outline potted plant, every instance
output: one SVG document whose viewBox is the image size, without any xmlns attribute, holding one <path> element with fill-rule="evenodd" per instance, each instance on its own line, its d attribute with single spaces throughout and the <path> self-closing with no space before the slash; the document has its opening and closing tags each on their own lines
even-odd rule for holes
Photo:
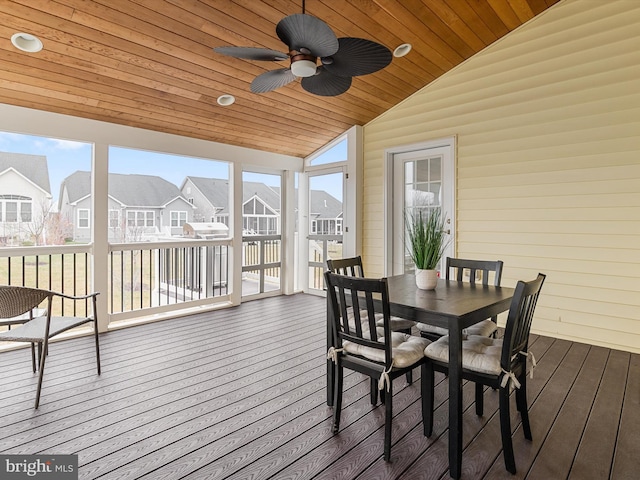
<svg viewBox="0 0 640 480">
<path fill-rule="evenodd" d="M 426 216 L 421 210 L 416 214 L 407 212 L 405 218 L 407 237 L 407 250 L 416 267 L 416 285 L 422 289 L 433 289 L 437 286 L 438 273 L 436 268 L 448 244 L 445 228 L 445 222 L 440 209 L 432 209 Z"/>
</svg>

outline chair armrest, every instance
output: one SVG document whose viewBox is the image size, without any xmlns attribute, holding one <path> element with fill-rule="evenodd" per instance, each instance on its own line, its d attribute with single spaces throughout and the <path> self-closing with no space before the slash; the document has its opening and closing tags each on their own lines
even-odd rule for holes
<svg viewBox="0 0 640 480">
<path fill-rule="evenodd" d="M 101 293 L 99 292 L 94 292 L 86 295 L 74 296 L 61 293 L 57 292 L 51 292 L 56 296 L 72 300 L 83 300 L 95 297 Z"/>
</svg>

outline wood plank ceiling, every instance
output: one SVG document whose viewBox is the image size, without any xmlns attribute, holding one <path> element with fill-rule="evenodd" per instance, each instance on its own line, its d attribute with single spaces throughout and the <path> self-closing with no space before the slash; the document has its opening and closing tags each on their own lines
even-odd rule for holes
<svg viewBox="0 0 640 480">
<path fill-rule="evenodd" d="M 236 59 L 215 53 L 211 48 L 226 45 L 262 47 L 284 52 L 288 50 L 275 33 L 275 25 L 285 16 L 302 12 L 302 0 L 0 0 L 0 103 L 10 104 L 297 156 L 307 156 L 355 124 L 365 124 L 555 3 L 559 0 L 306 0 L 306 12 L 325 21 L 339 37 L 350 36 L 375 40 L 391 49 L 408 42 L 414 47 L 406 57 L 394 58 L 390 66 L 376 73 L 355 78 L 349 91 L 336 97 L 321 97 L 305 92 L 297 81 L 266 94 L 250 94 L 250 84 L 254 77 L 266 71 L 289 66 L 285 62 L 265 62 Z M 45 48 L 37 53 L 24 53 L 13 46 L 9 38 L 19 31 L 39 36 Z M 232 106 L 222 107 L 215 101 L 221 94 L 232 94 L 237 100 Z"/>
</svg>

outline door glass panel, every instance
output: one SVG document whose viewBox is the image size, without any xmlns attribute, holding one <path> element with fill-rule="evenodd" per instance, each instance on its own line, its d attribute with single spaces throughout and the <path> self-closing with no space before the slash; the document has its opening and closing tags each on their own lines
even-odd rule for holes
<svg viewBox="0 0 640 480">
<path fill-rule="evenodd" d="M 394 202 L 393 217 L 394 232 L 391 241 L 393 245 L 393 274 L 412 272 L 415 268 L 405 246 L 406 231 L 405 216 L 429 215 L 433 210 L 440 209 L 444 217 L 448 220 L 450 215 L 447 209 L 451 208 L 452 202 L 449 198 L 452 192 L 447 193 L 443 187 L 453 190 L 452 179 L 444 176 L 445 168 L 444 164 L 447 153 L 446 149 L 437 148 L 418 151 L 394 154 L 394 182 Z M 445 256 L 453 254 L 450 249 L 445 252 Z"/>
<path fill-rule="evenodd" d="M 309 281 L 309 289 L 316 290 L 322 290 L 324 286 L 323 276 L 326 266 L 326 259 L 342 258 L 343 237 L 342 232 L 343 204 L 343 171 L 333 173 L 309 175 L 309 221 L 308 244 L 309 256 L 308 261 Z"/>
<path fill-rule="evenodd" d="M 281 179 L 280 175 L 257 173 L 243 172 L 243 239 L 242 296 L 257 295 L 281 290 Z"/>
</svg>

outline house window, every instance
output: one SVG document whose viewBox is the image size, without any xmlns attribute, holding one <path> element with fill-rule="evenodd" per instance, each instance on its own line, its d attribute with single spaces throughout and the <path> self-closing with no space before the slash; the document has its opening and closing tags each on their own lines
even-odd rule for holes
<svg viewBox="0 0 640 480">
<path fill-rule="evenodd" d="M 20 205 L 20 215 L 21 221 L 26 222 L 31 222 L 32 220 L 31 202 L 21 202 Z"/>
<path fill-rule="evenodd" d="M 127 227 L 155 227 L 154 212 L 152 211 L 133 211 L 128 211 L 126 216 L 127 220 Z"/>
<path fill-rule="evenodd" d="M 109 210 L 109 227 L 112 228 L 118 228 L 120 225 L 120 212 L 117 210 Z"/>
<path fill-rule="evenodd" d="M 89 228 L 90 225 L 89 220 L 89 209 L 78 209 L 78 220 L 77 227 L 80 228 Z"/>
<path fill-rule="evenodd" d="M 187 212 L 185 211 L 172 211 L 170 212 L 171 218 L 171 227 L 182 227 L 183 224 L 187 222 Z"/>
<path fill-rule="evenodd" d="M 11 201 L 7 201 L 5 204 L 5 221 L 8 222 L 13 223 L 17 222 L 17 210 L 18 206 L 17 202 Z"/>
<path fill-rule="evenodd" d="M 195 198 L 191 197 L 189 199 L 188 197 L 188 202 L 193 205 L 194 203 L 194 199 Z"/>
<path fill-rule="evenodd" d="M 0 195 L 0 221 L 4 220 L 6 222 L 17 223 L 18 221 L 25 222 L 32 222 L 32 199 L 29 197 L 18 195 L 8 194 L 6 195 Z"/>
</svg>

